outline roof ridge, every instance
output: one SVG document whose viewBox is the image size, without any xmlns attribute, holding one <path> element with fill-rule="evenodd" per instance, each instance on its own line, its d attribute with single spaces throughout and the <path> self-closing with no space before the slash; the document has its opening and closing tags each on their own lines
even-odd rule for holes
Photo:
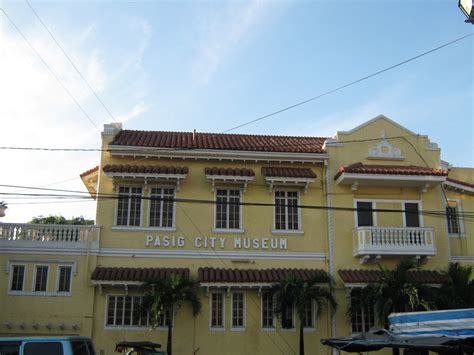
<svg viewBox="0 0 474 355">
<path fill-rule="evenodd" d="M 311 136 L 285 135 L 257 134 L 243 133 L 226 133 L 204 132 L 196 131 L 195 134 L 197 135 L 202 134 L 220 136 L 244 136 L 255 137 L 278 138 L 297 138 L 320 139 L 328 139 L 332 137 L 316 136 Z M 194 133 L 191 131 L 177 131 L 155 130 L 139 130 L 125 129 L 119 132 L 125 132 L 148 133 L 156 133 L 179 134 L 188 134 L 192 135 Z"/>
</svg>

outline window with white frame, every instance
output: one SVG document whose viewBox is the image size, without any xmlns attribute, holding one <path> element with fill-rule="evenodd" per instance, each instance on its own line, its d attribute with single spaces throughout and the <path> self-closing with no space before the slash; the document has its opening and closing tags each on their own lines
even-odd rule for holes
<svg viewBox="0 0 474 355">
<path fill-rule="evenodd" d="M 142 308 L 143 296 L 117 296 L 109 295 L 108 298 L 106 322 L 106 326 L 111 327 L 117 326 L 118 327 L 138 327 L 142 326 L 145 327 L 150 325 L 150 315 L 149 311 Z M 159 327 L 165 327 L 169 325 L 172 320 L 172 311 L 167 310 L 159 317 L 158 324 Z"/>
<path fill-rule="evenodd" d="M 446 216 L 447 220 L 448 234 L 462 234 L 462 226 L 459 213 L 460 211 L 459 205 L 458 205 L 457 201 L 451 201 L 453 200 L 449 201 L 448 200 L 448 205 L 446 207 Z"/>
<path fill-rule="evenodd" d="M 302 321 L 304 329 L 305 328 L 314 328 L 314 321 L 313 308 L 313 304 L 312 300 L 306 300 L 305 303 L 304 315 Z"/>
<path fill-rule="evenodd" d="M 210 328 L 224 328 L 224 294 L 221 292 L 212 292 L 210 300 L 211 304 L 211 311 Z"/>
<path fill-rule="evenodd" d="M 118 199 L 117 211 L 116 226 L 140 226 L 141 222 L 142 189 L 141 187 L 137 187 L 119 186 Z"/>
<path fill-rule="evenodd" d="M 364 305 L 357 309 L 356 312 L 352 312 L 351 319 L 351 327 L 352 333 L 357 333 L 368 332 L 371 328 L 375 326 L 375 307 L 372 305 Z M 350 296 L 352 304 L 356 304 L 360 303 L 360 298 L 362 297 L 360 289 L 352 289 Z"/>
<path fill-rule="evenodd" d="M 356 203 L 357 213 L 357 226 L 359 227 L 370 226 L 374 226 L 373 210 L 373 206 L 372 202 L 363 202 L 359 201 Z"/>
<path fill-rule="evenodd" d="M 275 230 L 300 230 L 299 219 L 299 211 L 298 207 L 299 203 L 299 193 L 296 191 L 275 191 Z"/>
<path fill-rule="evenodd" d="M 241 196 L 241 191 L 237 189 L 216 189 L 216 204 L 215 229 L 241 229 L 240 220 L 241 208 L 240 204 Z"/>
<path fill-rule="evenodd" d="M 271 293 L 269 292 L 263 292 L 261 297 L 262 301 L 262 327 L 265 328 L 274 328 L 274 323 L 273 302 L 273 297 Z"/>
<path fill-rule="evenodd" d="M 405 219 L 405 223 L 406 227 L 420 227 L 419 206 L 417 202 L 411 203 L 412 202 L 408 203 L 404 203 Z"/>
<path fill-rule="evenodd" d="M 281 320 L 281 324 L 283 329 L 293 329 L 294 327 L 294 318 L 293 314 L 294 314 L 292 305 L 287 305 L 283 310 Z"/>
<path fill-rule="evenodd" d="M 244 293 L 242 292 L 232 292 L 232 328 L 244 328 L 245 326 L 245 322 L 244 313 L 245 309 L 244 298 Z"/>
<path fill-rule="evenodd" d="M 174 208 L 175 188 L 165 188 L 153 187 L 150 191 L 149 227 L 169 228 L 173 227 L 174 217 Z"/>
<path fill-rule="evenodd" d="M 58 271 L 58 281 L 57 292 L 60 293 L 69 293 L 71 290 L 71 285 L 72 267 L 70 266 L 59 266 Z"/>
<path fill-rule="evenodd" d="M 44 265 L 39 266 L 38 264 L 35 268 L 35 272 L 34 291 L 37 292 L 46 292 L 47 290 L 48 276 L 48 271 L 49 267 Z"/>
<path fill-rule="evenodd" d="M 25 273 L 25 265 L 12 265 L 11 268 L 11 274 L 12 272 L 10 290 L 13 291 L 23 291 L 24 287 Z"/>
</svg>

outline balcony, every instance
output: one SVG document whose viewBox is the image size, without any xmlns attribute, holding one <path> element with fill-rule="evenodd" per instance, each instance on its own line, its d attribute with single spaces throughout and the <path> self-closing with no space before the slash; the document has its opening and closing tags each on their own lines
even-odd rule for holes
<svg viewBox="0 0 474 355">
<path fill-rule="evenodd" d="M 55 253 L 68 254 L 72 254 L 84 252 L 97 252 L 99 248 L 100 227 L 95 225 L 90 225 L 86 226 L 80 225 L 48 225 L 36 224 L 14 223 L 0 223 L 0 252 L 31 252 L 52 251 Z"/>
<path fill-rule="evenodd" d="M 359 227 L 353 230 L 353 256 L 365 258 L 361 262 L 368 260 L 373 257 L 378 258 L 385 256 L 434 256 L 436 253 L 434 228 L 405 227 L 399 228 L 391 227 L 387 228 L 379 227 Z"/>
</svg>

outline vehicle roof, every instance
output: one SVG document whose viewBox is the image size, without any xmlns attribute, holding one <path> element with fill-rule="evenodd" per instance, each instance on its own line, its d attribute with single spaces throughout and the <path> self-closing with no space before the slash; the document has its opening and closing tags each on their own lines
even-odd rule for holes
<svg viewBox="0 0 474 355">
<path fill-rule="evenodd" d="M 11 341 L 56 341 L 77 340 L 91 340 L 90 338 L 82 336 L 27 336 L 25 337 L 19 336 L 17 337 L 0 337 L 0 342 Z"/>
</svg>

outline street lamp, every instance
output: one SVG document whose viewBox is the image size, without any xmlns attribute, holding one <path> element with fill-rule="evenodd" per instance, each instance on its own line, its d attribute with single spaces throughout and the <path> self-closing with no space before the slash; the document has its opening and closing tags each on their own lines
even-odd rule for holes
<svg viewBox="0 0 474 355">
<path fill-rule="evenodd" d="M 472 24 L 474 24 L 474 17 L 473 0 L 459 0 L 458 5 L 458 6 L 465 15 L 468 18 L 464 21 Z"/>
</svg>

